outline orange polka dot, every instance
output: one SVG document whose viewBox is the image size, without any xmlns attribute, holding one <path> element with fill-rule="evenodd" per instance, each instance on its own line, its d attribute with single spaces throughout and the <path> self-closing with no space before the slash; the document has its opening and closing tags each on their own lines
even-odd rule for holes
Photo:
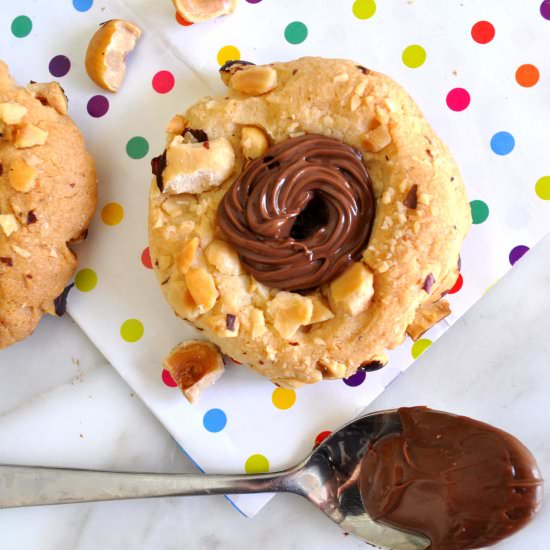
<svg viewBox="0 0 550 550">
<path fill-rule="evenodd" d="M 524 87 L 532 87 L 539 81 L 540 75 L 539 71 L 537 67 L 531 64 L 524 64 L 517 69 L 515 76 L 516 80 L 518 84 Z"/>
<path fill-rule="evenodd" d="M 107 225 L 113 226 L 119 224 L 122 220 L 124 216 L 124 212 L 123 208 L 120 204 L 115 202 L 111 202 L 106 204 L 103 208 L 101 212 L 101 217 L 103 222 Z"/>
</svg>

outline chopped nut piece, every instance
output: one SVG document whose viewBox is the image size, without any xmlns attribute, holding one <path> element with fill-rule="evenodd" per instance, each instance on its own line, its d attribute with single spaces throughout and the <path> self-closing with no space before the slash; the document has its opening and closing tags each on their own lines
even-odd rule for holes
<svg viewBox="0 0 550 550">
<path fill-rule="evenodd" d="M 348 73 L 340 73 L 336 75 L 335 75 L 333 79 L 333 82 L 346 82 L 349 80 L 349 76 Z"/>
<path fill-rule="evenodd" d="M 231 14 L 235 9 L 238 0 L 173 0 L 173 3 L 179 15 L 189 22 L 197 23 L 216 18 L 225 15 Z"/>
<path fill-rule="evenodd" d="M 425 305 L 421 305 L 416 311 L 416 315 L 413 321 L 407 328 L 407 333 L 413 340 L 417 340 L 419 338 L 428 330 L 439 321 L 448 316 L 451 312 L 450 306 L 447 300 L 439 300 L 437 302 Z"/>
<path fill-rule="evenodd" d="M 221 66 L 219 70 L 221 78 L 223 82 L 226 86 L 229 86 L 229 82 L 232 75 L 236 72 L 242 69 L 247 66 L 252 66 L 256 64 L 247 61 L 241 60 L 229 60 Z"/>
<path fill-rule="evenodd" d="M 334 313 L 330 309 L 323 301 L 322 299 L 317 296 L 312 296 L 311 298 L 313 305 L 313 309 L 311 318 L 309 324 L 319 323 L 330 319 L 334 317 Z"/>
<path fill-rule="evenodd" d="M 228 325 L 228 314 L 217 314 L 215 315 L 208 315 L 201 319 L 204 324 L 218 336 L 228 338 L 237 337 L 239 334 L 240 324 L 239 320 L 235 315 L 231 329 Z"/>
<path fill-rule="evenodd" d="M 291 292 L 281 291 L 268 303 L 268 313 L 271 317 L 275 328 L 283 338 L 290 338 L 295 334 L 299 327 L 310 323 L 313 311 L 313 304 L 310 298 Z"/>
<path fill-rule="evenodd" d="M 356 111 L 359 106 L 361 102 L 361 99 L 359 95 L 355 94 L 353 94 L 350 101 L 350 109 L 352 112 Z"/>
<path fill-rule="evenodd" d="M 28 259 L 31 255 L 32 254 L 28 251 L 18 246 L 14 245 L 12 245 L 12 248 L 15 253 L 22 257 Z M 0 224 L 1 226 L 1 221 Z"/>
<path fill-rule="evenodd" d="M 373 282 L 373 274 L 364 264 L 357 262 L 350 267 L 346 271 L 330 284 L 330 295 L 329 299 L 333 309 L 342 311 L 351 315 L 355 315 L 366 309 L 374 293 Z"/>
<path fill-rule="evenodd" d="M 188 124 L 186 120 L 183 116 L 179 115 L 175 115 L 169 122 L 166 128 L 166 132 L 170 134 L 179 135 L 183 133 L 186 128 Z"/>
<path fill-rule="evenodd" d="M 224 372 L 223 358 L 215 346 L 207 342 L 192 340 L 180 344 L 173 348 L 163 362 L 163 366 L 170 374 L 183 394 L 191 404 L 196 403 L 202 391 L 216 382 Z"/>
<path fill-rule="evenodd" d="M 94 82 L 102 88 L 108 91 L 116 92 L 120 86 L 124 77 L 126 69 L 125 60 L 128 53 L 134 49 L 141 34 L 141 29 L 132 23 L 123 20 L 113 19 L 102 24 L 92 37 L 87 49 L 85 63 L 87 73 Z"/>
<path fill-rule="evenodd" d="M 227 139 L 223 137 L 204 143 L 209 143 L 209 148 L 205 147 L 203 143 L 184 143 L 182 136 L 176 136 L 166 151 L 166 166 L 162 173 L 163 183 L 163 192 L 170 194 L 192 193 L 197 194 L 218 186 L 226 180 L 233 171 L 235 160 L 233 148 Z"/>
<path fill-rule="evenodd" d="M 252 308 L 250 314 L 251 330 L 251 334 L 252 338 L 258 338 L 262 336 L 266 332 L 267 328 L 265 324 L 265 320 L 264 316 L 263 311 L 257 308 Z"/>
<path fill-rule="evenodd" d="M 16 218 L 13 214 L 2 214 L 0 217 L 0 226 L 7 237 L 8 237 L 17 230 L 19 226 L 18 222 Z"/>
<path fill-rule="evenodd" d="M 241 135 L 241 145 L 244 157 L 248 159 L 254 159 L 259 157 L 267 151 L 269 144 L 265 132 L 258 127 L 250 126 L 246 126 L 242 128 Z"/>
<path fill-rule="evenodd" d="M 337 361 L 330 360 L 328 361 L 318 361 L 317 366 L 320 371 L 322 375 L 323 379 L 340 379 L 345 377 L 347 369 L 346 365 Z"/>
<path fill-rule="evenodd" d="M 27 90 L 39 100 L 55 109 L 59 114 L 63 115 L 67 114 L 68 101 L 62 89 L 57 82 L 52 82 L 48 83 L 32 83 L 27 86 Z"/>
<path fill-rule="evenodd" d="M 378 152 L 382 150 L 390 144 L 392 140 L 388 129 L 385 125 L 381 125 L 373 129 L 367 131 L 364 137 L 362 142 L 364 149 L 368 152 Z"/>
<path fill-rule="evenodd" d="M 248 66 L 234 73 L 229 80 L 229 86 L 235 90 L 250 95 L 261 95 L 267 93 L 272 90 L 277 86 L 277 73 L 274 68 L 267 66 Z"/>
<path fill-rule="evenodd" d="M 4 102 L 0 104 L 0 121 L 8 125 L 19 124 L 23 119 L 27 113 L 27 109 L 25 106 L 15 103 Z"/>
<path fill-rule="evenodd" d="M 183 247 L 181 251 L 178 255 L 176 259 L 176 264 L 180 273 L 185 274 L 191 266 L 195 257 L 198 246 L 200 241 L 198 237 L 194 237 L 186 243 Z"/>
<path fill-rule="evenodd" d="M 188 270 L 185 276 L 185 281 L 189 291 L 194 301 L 203 313 L 210 310 L 214 305 L 218 297 L 218 292 L 216 288 L 214 280 L 211 274 L 205 268 L 193 268 Z"/>
<path fill-rule="evenodd" d="M 237 252 L 229 244 L 221 240 L 215 240 L 210 243 L 205 252 L 207 260 L 222 274 L 231 275 L 240 275 L 242 272 L 240 261 Z"/>
<path fill-rule="evenodd" d="M 26 124 L 16 130 L 15 135 L 14 144 L 16 148 L 27 148 L 39 145 L 42 145 L 47 142 L 48 132 L 33 124 Z"/>
<path fill-rule="evenodd" d="M 17 191 L 25 193 L 30 191 L 35 187 L 37 172 L 35 168 L 29 165 L 21 158 L 16 158 L 11 162 L 8 174 L 8 179 L 11 187 Z"/>
</svg>

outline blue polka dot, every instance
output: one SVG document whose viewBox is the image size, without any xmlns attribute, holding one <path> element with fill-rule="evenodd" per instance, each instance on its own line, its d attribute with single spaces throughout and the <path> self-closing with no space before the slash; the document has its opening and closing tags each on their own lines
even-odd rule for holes
<svg viewBox="0 0 550 550">
<path fill-rule="evenodd" d="M 220 409 L 211 409 L 206 412 L 203 418 L 203 424 L 206 430 L 214 433 L 218 432 L 224 429 L 227 422 L 227 418 L 225 413 Z"/>
<path fill-rule="evenodd" d="M 515 145 L 515 140 L 513 136 L 508 132 L 502 131 L 495 134 L 491 139 L 491 148 L 493 152 L 499 155 L 507 155 L 514 149 Z"/>
<path fill-rule="evenodd" d="M 73 0 L 73 5 L 76 10 L 80 12 L 85 12 L 89 10 L 92 6 L 93 4 L 93 0 Z"/>
</svg>

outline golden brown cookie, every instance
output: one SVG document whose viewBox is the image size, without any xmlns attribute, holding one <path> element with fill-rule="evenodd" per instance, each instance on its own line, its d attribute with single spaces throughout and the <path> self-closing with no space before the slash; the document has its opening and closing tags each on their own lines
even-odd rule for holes
<svg viewBox="0 0 550 550">
<path fill-rule="evenodd" d="M 296 61 L 259 66 L 231 61 L 220 70 L 230 96 L 203 99 L 169 123 L 166 151 L 153 162 L 154 178 L 150 194 L 150 249 L 163 292 L 177 314 L 197 326 L 228 355 L 251 366 L 280 385 L 292 387 L 325 379 L 348 377 L 358 369 L 386 363 L 385 350 L 403 343 L 409 325 L 415 336 L 449 312 L 444 304 L 431 308 L 456 281 L 459 250 L 472 220 L 459 170 L 447 148 L 434 133 L 411 98 L 392 79 L 350 61 L 305 57 Z"/>
<path fill-rule="evenodd" d="M 93 160 L 86 151 L 82 135 L 67 114 L 67 101 L 58 83 L 31 83 L 26 88 L 18 87 L 11 77 L 5 64 L 0 62 L 0 348 L 6 347 L 30 334 L 44 313 L 59 314 L 66 298 L 65 288 L 77 267 L 76 255 L 68 245 L 83 239 L 96 206 L 96 178 Z"/>
</svg>

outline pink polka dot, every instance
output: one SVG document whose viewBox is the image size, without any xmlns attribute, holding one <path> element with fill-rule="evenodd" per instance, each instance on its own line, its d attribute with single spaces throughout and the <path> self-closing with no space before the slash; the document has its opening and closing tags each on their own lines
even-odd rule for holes
<svg viewBox="0 0 550 550">
<path fill-rule="evenodd" d="M 165 385 L 169 387 L 175 387 L 178 385 L 177 384 L 172 377 L 168 370 L 164 369 L 162 371 L 162 380 Z"/>
<path fill-rule="evenodd" d="M 153 267 L 151 259 L 149 247 L 146 247 L 142 252 L 141 257 L 141 261 L 144 267 L 148 269 L 152 269 Z"/>
<path fill-rule="evenodd" d="M 166 70 L 162 70 L 155 74 L 152 80 L 152 85 L 154 90 L 160 94 L 164 94 L 170 92 L 173 88 L 175 83 L 175 79 L 172 73 Z"/>
<path fill-rule="evenodd" d="M 462 111 L 466 109 L 470 103 L 470 94 L 466 89 L 462 88 L 453 88 L 447 95 L 446 102 L 448 107 L 452 110 L 457 112 Z"/>
</svg>

